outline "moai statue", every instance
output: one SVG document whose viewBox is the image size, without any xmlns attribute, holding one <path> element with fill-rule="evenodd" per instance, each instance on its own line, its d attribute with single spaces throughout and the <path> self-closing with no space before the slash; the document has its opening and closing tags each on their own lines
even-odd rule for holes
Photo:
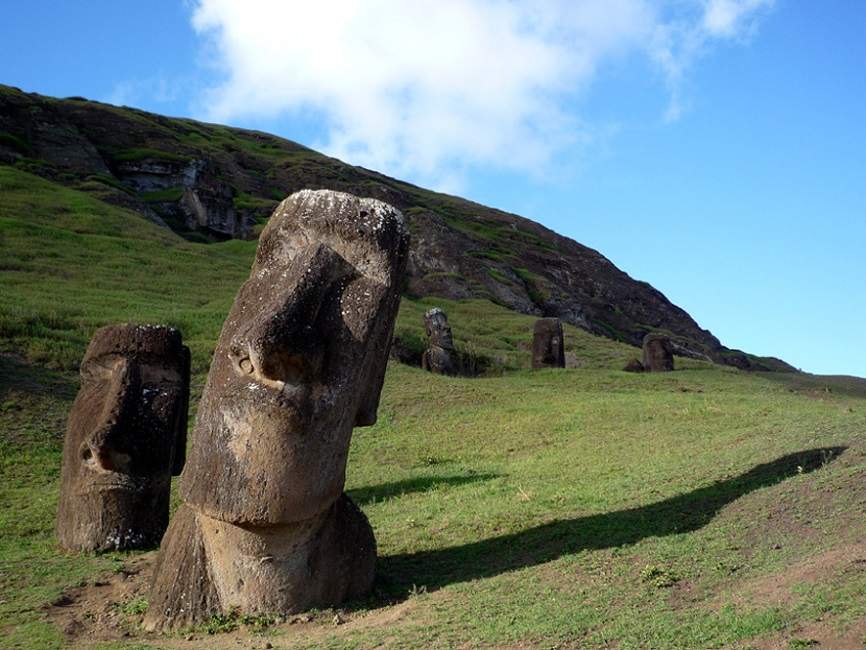
<svg viewBox="0 0 866 650">
<path fill-rule="evenodd" d="M 671 371 L 674 369 L 673 350 L 670 339 L 662 334 L 650 333 L 645 336 L 643 340 L 643 363 L 644 369 L 648 372 L 656 372 Z"/>
<path fill-rule="evenodd" d="M 565 363 L 563 331 L 561 321 L 557 318 L 543 318 L 536 321 L 534 327 L 534 334 L 532 346 L 532 369 L 549 368 L 564 368 Z"/>
<path fill-rule="evenodd" d="M 455 366 L 453 358 L 455 351 L 451 329 L 445 313 L 442 309 L 435 307 L 427 311 L 424 316 L 424 322 L 428 341 L 428 348 L 424 351 L 421 362 L 422 368 L 433 373 L 451 375 L 455 374 Z"/>
<path fill-rule="evenodd" d="M 124 324 L 100 328 L 93 336 L 81 365 L 81 386 L 69 415 L 64 444 L 60 498 L 56 530 L 61 546 L 69 550 L 96 551 L 148 548 L 158 545 L 168 523 L 171 476 L 179 474 L 184 465 L 189 395 L 190 354 L 176 329 L 164 326 Z"/>
<path fill-rule="evenodd" d="M 386 203 L 338 192 L 302 190 L 279 204 L 261 235 L 251 275 L 240 290 L 222 330 L 198 410 L 190 456 L 180 482 L 181 504 L 164 537 L 154 573 L 145 625 L 150 629 L 174 629 L 203 621 L 215 613 L 234 610 L 244 613 L 291 613 L 315 607 L 327 607 L 366 594 L 372 587 L 376 554 L 375 536 L 365 516 L 343 491 L 352 427 L 374 424 L 383 381 L 409 241 L 401 213 Z"/>
</svg>

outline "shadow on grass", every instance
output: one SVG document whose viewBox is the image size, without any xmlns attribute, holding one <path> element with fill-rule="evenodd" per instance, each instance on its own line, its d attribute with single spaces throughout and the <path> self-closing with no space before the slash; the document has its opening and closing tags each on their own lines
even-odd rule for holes
<svg viewBox="0 0 866 650">
<path fill-rule="evenodd" d="M 0 353 L 0 399 L 4 399 L 13 391 L 23 392 L 35 395 L 50 394 L 69 400 L 74 398 L 78 388 L 74 374 L 57 371 L 40 367 L 29 363 L 13 355 Z"/>
<path fill-rule="evenodd" d="M 792 476 L 813 471 L 832 461 L 844 451 L 846 447 L 828 447 L 808 450 L 784 456 L 774 461 L 759 465 L 744 474 L 655 503 L 631 509 L 552 522 L 522 531 L 450 548 L 384 557 L 379 560 L 379 592 L 387 597 L 402 599 L 417 585 L 431 591 L 453 583 L 469 581 L 548 562 L 579 551 L 604 549 L 635 543 L 648 537 L 658 537 L 695 531 L 709 523 L 722 507 L 753 491 L 776 484 Z"/>
<path fill-rule="evenodd" d="M 835 395 L 866 399 L 866 379 L 852 376 L 830 375 L 816 375 L 805 373 L 760 373 L 761 376 L 784 385 L 789 391 L 798 393 L 815 398 L 823 398 Z"/>
<path fill-rule="evenodd" d="M 360 506 L 381 501 L 388 498 L 414 493 L 427 492 L 439 485 L 455 486 L 498 478 L 496 474 L 477 474 L 461 476 L 441 476 L 419 477 L 346 491 L 354 502 Z"/>
</svg>

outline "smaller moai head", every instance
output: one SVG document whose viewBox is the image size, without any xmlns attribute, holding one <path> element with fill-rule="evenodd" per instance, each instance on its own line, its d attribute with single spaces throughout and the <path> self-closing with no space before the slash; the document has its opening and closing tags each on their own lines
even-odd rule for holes
<svg viewBox="0 0 866 650">
<path fill-rule="evenodd" d="M 435 346 L 448 350 L 453 350 L 454 347 L 451 328 L 448 322 L 447 316 L 441 308 L 435 307 L 427 311 L 424 316 L 424 321 L 426 333 L 431 347 Z"/>
<path fill-rule="evenodd" d="M 80 367 L 81 386 L 69 416 L 64 446 L 61 491 L 57 530 L 62 547 L 79 550 L 97 550 L 143 548 L 158 543 L 167 525 L 170 477 L 180 473 L 184 463 L 189 392 L 190 355 L 176 329 L 164 326 L 124 324 L 100 328 L 93 336 Z"/>
<path fill-rule="evenodd" d="M 563 368 L 565 364 L 563 329 L 559 318 L 542 318 L 535 321 L 532 349 L 532 369 L 547 368 Z"/>
<path fill-rule="evenodd" d="M 671 371 L 674 369 L 673 348 L 671 341 L 668 337 L 662 334 L 654 333 L 650 333 L 645 336 L 643 340 L 643 365 L 645 370 L 649 372 L 660 372 Z"/>
<path fill-rule="evenodd" d="M 327 190 L 303 190 L 288 197 L 276 208 L 260 238 L 250 277 L 240 289 L 222 329 L 198 412 L 193 446 L 180 485 L 181 498 L 192 508 L 210 517 L 236 525 L 272 526 L 311 519 L 332 505 L 342 492 L 352 427 L 375 424 L 408 247 L 408 234 L 400 212 L 384 202 Z"/>
</svg>

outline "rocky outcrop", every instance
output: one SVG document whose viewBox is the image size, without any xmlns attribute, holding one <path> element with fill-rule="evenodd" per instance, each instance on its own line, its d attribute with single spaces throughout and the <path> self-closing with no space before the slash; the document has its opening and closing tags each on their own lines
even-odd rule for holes
<svg viewBox="0 0 866 650">
<path fill-rule="evenodd" d="M 235 209 L 233 203 L 235 192 L 231 185 L 221 180 L 208 161 L 200 159 L 185 161 L 155 160 L 146 158 L 139 161 L 117 163 L 114 174 L 124 183 L 146 198 L 150 197 L 152 206 L 156 206 L 159 214 L 169 222 L 181 222 L 187 230 L 201 230 L 222 238 L 246 238 L 249 234 L 249 223 Z"/>
</svg>

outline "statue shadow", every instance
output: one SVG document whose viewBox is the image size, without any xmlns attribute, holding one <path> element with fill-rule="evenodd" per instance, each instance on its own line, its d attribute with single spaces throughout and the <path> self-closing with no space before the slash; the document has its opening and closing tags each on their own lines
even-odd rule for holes
<svg viewBox="0 0 866 650">
<path fill-rule="evenodd" d="M 78 387 L 75 377 L 72 373 L 65 373 L 37 366 L 11 354 L 0 354 L 0 399 L 5 399 L 14 392 L 22 392 L 34 395 L 42 395 L 49 394 L 59 398 L 71 400 L 75 397 Z"/>
<path fill-rule="evenodd" d="M 450 584 L 469 581 L 541 564 L 584 550 L 598 550 L 633 544 L 649 537 L 660 537 L 694 531 L 706 526 L 724 506 L 753 491 L 777 484 L 795 475 L 814 471 L 832 461 L 845 451 L 845 446 L 812 449 L 790 454 L 755 467 L 743 474 L 648 505 L 619 511 L 555 521 L 522 531 L 448 548 L 389 556 L 379 558 L 377 586 L 380 597 L 402 600 L 419 587 L 432 591 Z"/>
<path fill-rule="evenodd" d="M 414 493 L 420 493 L 430 491 L 439 485 L 456 486 L 477 482 L 490 480 L 499 477 L 495 474 L 475 474 L 462 476 L 439 476 L 419 477 L 348 490 L 347 493 L 356 504 L 360 506 L 378 502 L 386 499 Z"/>
</svg>

